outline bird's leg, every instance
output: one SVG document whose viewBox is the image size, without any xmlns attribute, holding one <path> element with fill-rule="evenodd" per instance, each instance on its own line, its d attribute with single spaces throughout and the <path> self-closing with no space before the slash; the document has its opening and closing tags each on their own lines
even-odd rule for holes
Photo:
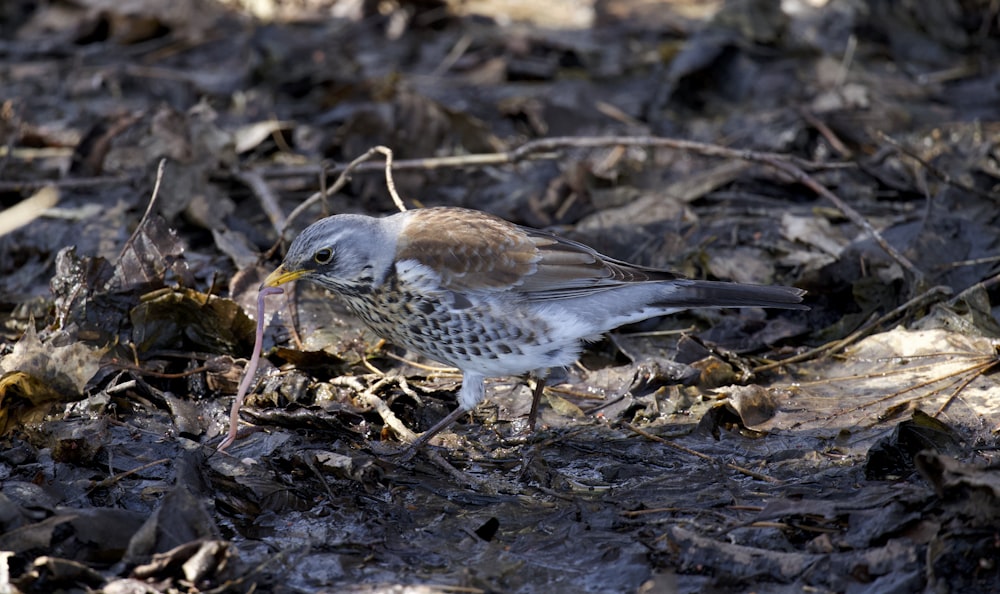
<svg viewBox="0 0 1000 594">
<path fill-rule="evenodd" d="M 422 434 L 405 450 L 403 455 L 404 459 L 408 459 L 417 451 L 425 445 L 437 434 L 451 425 L 459 418 L 473 409 L 485 397 L 485 385 L 483 376 L 475 373 L 465 372 L 462 379 L 462 384 L 458 394 L 459 407 Z"/>
<path fill-rule="evenodd" d="M 404 452 L 405 458 L 409 458 L 417 451 L 427 444 L 433 437 L 451 425 L 462 416 L 472 410 L 472 408 L 465 408 L 470 404 L 474 407 L 483 396 L 482 378 L 472 378 L 467 375 L 463 378 L 462 389 L 459 394 L 460 406 L 413 441 Z M 546 381 L 544 377 L 535 377 L 532 382 L 532 403 L 528 418 L 529 431 L 533 431 L 537 417 L 539 403 L 545 387 Z"/>
<path fill-rule="evenodd" d="M 539 405 L 546 383 L 546 377 L 534 377 L 533 380 L 529 378 L 529 384 L 533 383 L 532 390 L 532 401 L 528 417 L 528 431 L 533 433 L 537 419 Z"/>
</svg>

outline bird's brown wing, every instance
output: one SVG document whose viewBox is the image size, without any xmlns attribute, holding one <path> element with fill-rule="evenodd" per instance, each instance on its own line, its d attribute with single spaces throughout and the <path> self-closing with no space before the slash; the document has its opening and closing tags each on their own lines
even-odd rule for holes
<svg viewBox="0 0 1000 594">
<path fill-rule="evenodd" d="M 518 226 L 497 217 L 476 211 L 452 208 L 430 208 L 413 211 L 401 235 L 397 249 L 397 260 L 415 260 L 434 270 L 440 276 L 443 287 L 455 291 L 515 292 L 530 300 L 560 299 L 588 294 L 630 282 L 671 280 L 678 277 L 668 272 L 636 266 L 605 257 L 587 246 L 544 232 Z"/>
</svg>

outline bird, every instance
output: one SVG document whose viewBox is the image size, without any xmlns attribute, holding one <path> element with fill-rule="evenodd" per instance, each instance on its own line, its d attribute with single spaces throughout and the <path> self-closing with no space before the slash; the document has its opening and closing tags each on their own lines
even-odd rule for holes
<svg viewBox="0 0 1000 594">
<path fill-rule="evenodd" d="M 691 308 L 754 307 L 808 309 L 802 302 L 805 291 L 799 288 L 689 279 L 667 270 L 642 266 L 611 258 L 584 244 L 545 231 L 524 227 L 483 211 L 454 207 L 431 207 L 403 211 L 384 217 L 339 213 L 310 224 L 293 239 L 281 264 L 265 278 L 261 287 L 276 287 L 295 280 L 308 280 L 340 296 L 349 311 L 383 339 L 459 369 L 462 375 L 457 408 L 409 444 L 414 451 L 484 400 L 486 378 L 521 375 L 570 365 L 578 359 L 585 343 L 621 326 Z"/>
</svg>

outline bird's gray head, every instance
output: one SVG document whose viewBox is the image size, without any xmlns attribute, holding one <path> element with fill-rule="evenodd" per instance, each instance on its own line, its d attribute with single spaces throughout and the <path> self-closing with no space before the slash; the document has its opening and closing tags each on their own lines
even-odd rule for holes
<svg viewBox="0 0 1000 594">
<path fill-rule="evenodd" d="M 281 265 L 264 280 L 263 286 L 277 286 L 300 278 L 322 285 L 331 290 L 344 293 L 354 293 L 382 283 L 393 264 L 398 234 L 398 222 L 395 217 L 380 219 L 359 215 L 336 215 L 321 220 L 304 229 L 293 241 Z"/>
</svg>

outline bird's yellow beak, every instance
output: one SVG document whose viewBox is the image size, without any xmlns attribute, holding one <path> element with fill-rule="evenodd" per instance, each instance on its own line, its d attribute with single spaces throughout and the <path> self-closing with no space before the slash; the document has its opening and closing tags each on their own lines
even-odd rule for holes
<svg viewBox="0 0 1000 594">
<path fill-rule="evenodd" d="M 279 266 L 264 279 L 262 286 L 275 287 L 295 280 L 307 274 L 307 271 L 303 269 L 291 271 L 286 270 L 283 266 Z"/>
</svg>

